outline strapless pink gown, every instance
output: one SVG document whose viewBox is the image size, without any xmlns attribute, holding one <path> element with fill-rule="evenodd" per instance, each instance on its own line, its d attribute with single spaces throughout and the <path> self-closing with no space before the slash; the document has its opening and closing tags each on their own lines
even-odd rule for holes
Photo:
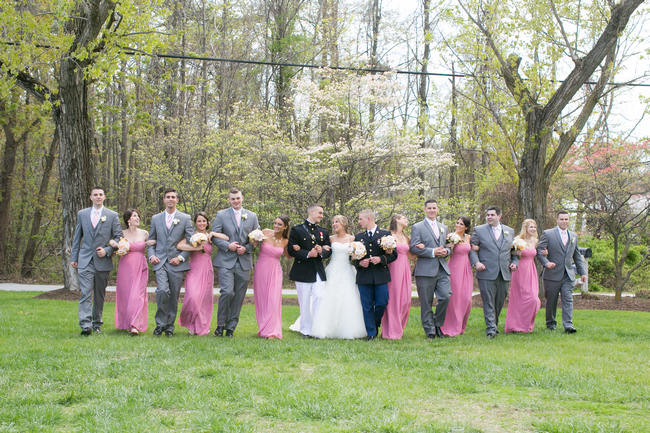
<svg viewBox="0 0 650 433">
<path fill-rule="evenodd" d="M 206 335 L 210 333 L 211 322 L 213 311 L 213 298 L 214 274 L 211 260 L 212 244 L 207 242 L 203 244 L 205 252 L 197 251 L 192 252 L 190 260 L 190 270 L 187 272 L 185 282 L 185 294 L 179 318 L 179 325 L 185 327 L 191 332 L 197 335 Z"/>
<path fill-rule="evenodd" d="M 538 276 L 534 261 L 537 252 L 535 248 L 527 248 L 522 251 L 517 270 L 512 273 L 505 324 L 505 332 L 532 332 L 534 328 L 534 324 L 536 316 L 541 304 L 538 294 Z"/>
<path fill-rule="evenodd" d="M 448 305 L 445 320 L 441 329 L 445 335 L 453 337 L 464 333 L 472 306 L 473 277 L 469 257 L 471 246 L 465 242 L 454 246 L 448 265 L 450 270 L 450 282 L 452 293 Z"/>
<path fill-rule="evenodd" d="M 146 244 L 143 240 L 139 242 L 130 242 L 130 251 L 119 259 L 116 282 L 115 325 L 117 329 L 121 329 L 130 330 L 133 326 L 140 332 L 147 331 L 148 309 L 147 287 L 148 279 L 148 269 L 147 260 L 144 253 Z"/>
<path fill-rule="evenodd" d="M 258 259 L 255 266 L 253 278 L 254 301 L 256 317 L 259 330 L 258 337 L 282 339 L 282 320 L 281 316 L 282 304 L 282 279 L 283 275 L 280 260 L 285 248 L 274 246 L 266 242 L 262 242 Z"/>
<path fill-rule="evenodd" d="M 401 339 L 409 317 L 412 293 L 412 283 L 410 265 L 408 257 L 409 245 L 407 244 L 398 243 L 396 248 L 398 254 L 397 259 L 392 262 L 388 265 L 390 273 L 391 280 L 388 284 L 389 299 L 382 321 L 381 332 L 382 338 L 389 339 Z"/>
</svg>

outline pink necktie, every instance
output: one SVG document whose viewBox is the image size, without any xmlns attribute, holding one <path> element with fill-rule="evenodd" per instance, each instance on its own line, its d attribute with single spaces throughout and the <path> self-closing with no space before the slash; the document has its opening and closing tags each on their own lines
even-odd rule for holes
<svg viewBox="0 0 650 433">
<path fill-rule="evenodd" d="M 566 246 L 567 242 L 568 242 L 568 238 L 566 230 L 562 230 L 561 232 L 561 236 L 562 240 L 564 246 Z"/>
<path fill-rule="evenodd" d="M 167 229 L 170 229 L 171 227 L 172 222 L 173 214 L 167 214 L 166 219 L 166 225 Z"/>
<path fill-rule="evenodd" d="M 235 212 L 237 226 L 240 227 L 241 223 L 241 213 L 239 212 Z"/>
<path fill-rule="evenodd" d="M 499 240 L 501 234 L 501 230 L 500 232 L 499 227 L 494 227 L 493 230 L 495 239 L 498 240 Z"/>
<path fill-rule="evenodd" d="M 99 212 L 95 210 L 93 210 L 92 213 L 92 220 L 91 218 L 92 227 L 95 228 L 99 220 Z"/>
<path fill-rule="evenodd" d="M 440 234 L 437 224 L 434 222 L 431 223 L 436 238 L 439 238 Z"/>
</svg>

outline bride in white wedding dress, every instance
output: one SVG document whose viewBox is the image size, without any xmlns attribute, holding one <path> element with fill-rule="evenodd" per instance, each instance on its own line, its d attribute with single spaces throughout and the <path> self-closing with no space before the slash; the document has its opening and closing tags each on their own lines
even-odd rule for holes
<svg viewBox="0 0 650 433">
<path fill-rule="evenodd" d="M 332 248 L 332 253 L 329 264 L 326 268 L 326 282 L 321 291 L 311 294 L 319 298 L 318 309 L 312 312 L 312 336 L 318 338 L 356 339 L 366 337 L 366 333 L 359 293 L 356 283 L 356 269 L 349 262 L 348 245 L 354 240 L 354 236 L 348 233 L 348 220 L 345 216 L 337 215 L 332 218 L 332 230 L 335 234 L 330 237 Z M 300 316 L 289 329 L 299 330 Z"/>
</svg>

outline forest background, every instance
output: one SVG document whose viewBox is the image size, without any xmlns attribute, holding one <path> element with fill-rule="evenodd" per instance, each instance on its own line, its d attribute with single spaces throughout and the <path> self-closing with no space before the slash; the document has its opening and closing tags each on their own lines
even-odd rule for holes
<svg viewBox="0 0 650 433">
<path fill-rule="evenodd" d="M 338 213 L 353 218 L 362 207 L 376 210 L 382 227 L 394 213 L 404 213 L 413 223 L 421 218 L 424 198 L 439 199 L 442 220 L 450 226 L 462 214 L 481 224 L 485 206 L 495 203 L 504 210 L 502 221 L 518 230 L 524 217 L 536 218 L 540 229 L 553 226 L 557 208 L 571 211 L 582 244 L 595 252 L 590 261 L 590 290 L 630 290 L 642 294 L 650 277 L 648 231 L 650 194 L 648 121 L 650 32 L 642 26 L 650 11 L 643 0 L 603 1 L 456 1 L 304 0 L 59 1 L 17 2 L 0 0 L 0 74 L 0 158 L 0 270 L 3 279 L 61 282 L 73 290 L 78 286 L 68 258 L 77 209 L 89 206 L 89 187 L 102 184 L 108 195 L 106 206 L 118 211 L 138 207 L 147 226 L 152 215 L 162 210 L 161 192 L 170 185 L 180 191 L 180 209 L 191 214 L 203 209 L 211 216 L 227 205 L 227 191 L 234 185 L 244 190 L 246 207 L 258 213 L 262 226 L 269 227 L 276 216 L 286 214 L 299 223 L 310 203 L 322 203 L 328 218 Z"/>
</svg>

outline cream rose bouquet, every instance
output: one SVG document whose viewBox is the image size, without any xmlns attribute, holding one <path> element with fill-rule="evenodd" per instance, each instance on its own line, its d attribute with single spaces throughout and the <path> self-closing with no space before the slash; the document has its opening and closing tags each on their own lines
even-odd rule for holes
<svg viewBox="0 0 650 433">
<path fill-rule="evenodd" d="M 366 250 L 365 246 L 362 242 L 356 241 L 355 242 L 351 242 L 349 246 L 348 247 L 348 255 L 349 253 L 351 259 L 354 260 L 361 260 L 366 254 Z"/>
<path fill-rule="evenodd" d="M 126 238 L 122 237 L 117 244 L 117 249 L 115 253 L 119 256 L 123 256 L 127 254 L 129 252 L 130 248 L 130 244 L 128 240 Z"/>
<path fill-rule="evenodd" d="M 190 237 L 190 243 L 193 247 L 197 247 L 208 241 L 208 237 L 205 233 L 197 232 Z"/>
<path fill-rule="evenodd" d="M 455 232 L 452 232 L 447 235 L 446 239 L 448 243 L 452 246 L 454 246 L 462 242 L 463 240 L 459 234 Z"/>
<path fill-rule="evenodd" d="M 379 240 L 379 243 L 382 248 L 385 252 L 391 253 L 396 247 L 397 242 L 395 238 L 391 235 L 386 235 Z"/>
<path fill-rule="evenodd" d="M 518 236 L 516 236 L 513 240 L 512 248 L 516 250 L 517 251 L 521 251 L 525 249 L 527 245 L 527 241 Z"/>
<path fill-rule="evenodd" d="M 250 241 L 260 242 L 263 241 L 265 237 L 263 232 L 259 229 L 255 229 L 249 233 L 248 237 Z"/>
</svg>

